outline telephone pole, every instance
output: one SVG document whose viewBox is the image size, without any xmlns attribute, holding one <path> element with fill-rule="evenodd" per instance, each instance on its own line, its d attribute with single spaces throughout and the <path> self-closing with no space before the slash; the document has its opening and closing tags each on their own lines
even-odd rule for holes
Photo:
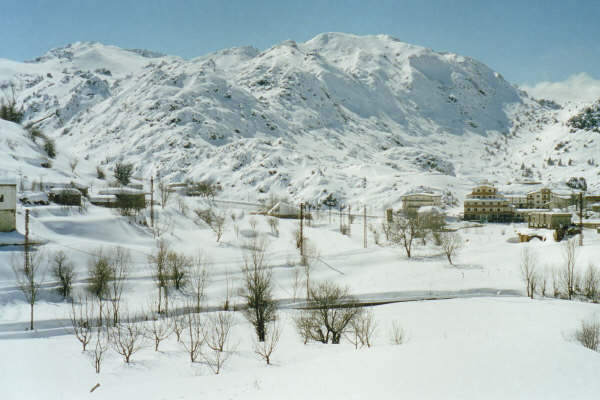
<svg viewBox="0 0 600 400">
<path fill-rule="evenodd" d="M 367 222 L 366 205 L 364 205 L 363 212 L 363 227 L 364 245 L 365 250 L 367 247 Z"/>
<path fill-rule="evenodd" d="M 24 253 L 24 271 L 28 272 L 29 270 L 29 259 L 30 261 L 29 254 L 29 216 L 30 210 L 26 208 L 25 221 L 25 232 Z"/>
<path fill-rule="evenodd" d="M 351 205 L 348 205 L 348 235 L 350 238 L 351 234 L 352 216 L 351 213 Z"/>
<path fill-rule="evenodd" d="M 300 254 L 302 258 L 304 255 L 304 245 L 303 226 L 303 217 L 304 203 L 300 203 Z"/>
<path fill-rule="evenodd" d="M 580 221 L 579 226 L 580 226 L 579 245 L 582 246 L 583 244 L 583 199 L 583 195 L 581 191 L 579 194 L 579 217 Z"/>
<path fill-rule="evenodd" d="M 150 205 L 151 211 L 150 215 L 151 223 L 151 227 L 154 228 L 154 178 L 152 174 L 150 183 L 151 187 L 151 193 Z"/>
</svg>

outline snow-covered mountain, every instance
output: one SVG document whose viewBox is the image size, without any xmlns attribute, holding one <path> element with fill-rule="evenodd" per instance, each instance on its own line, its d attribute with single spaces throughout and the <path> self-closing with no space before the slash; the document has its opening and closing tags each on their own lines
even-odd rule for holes
<svg viewBox="0 0 600 400">
<path fill-rule="evenodd" d="M 554 103 L 534 100 L 485 65 L 470 58 L 407 44 L 388 36 L 358 36 L 326 32 L 304 43 L 284 42 L 263 52 L 249 47 L 227 49 L 191 60 L 140 50 L 126 50 L 97 43 L 76 43 L 51 51 L 27 64 L 0 59 L 0 84 L 7 90 L 9 82 L 16 84 L 18 104 L 24 105 L 25 123 L 55 114 L 40 124 L 43 131 L 56 140 L 60 155 L 82 158 L 82 163 L 109 169 L 118 161 L 134 162 L 139 178 L 158 173 L 172 181 L 190 179 L 219 182 L 227 198 L 256 199 L 271 193 L 317 202 L 332 193 L 341 200 L 384 205 L 396 202 L 403 193 L 422 186 L 462 196 L 473 182 L 486 178 L 503 186 L 525 177 L 563 185 L 569 176 L 584 176 L 595 189 L 599 169 L 593 156 L 600 154 L 597 133 L 580 131 L 571 134 L 565 123 L 578 109 L 573 107 L 562 109 Z"/>
</svg>

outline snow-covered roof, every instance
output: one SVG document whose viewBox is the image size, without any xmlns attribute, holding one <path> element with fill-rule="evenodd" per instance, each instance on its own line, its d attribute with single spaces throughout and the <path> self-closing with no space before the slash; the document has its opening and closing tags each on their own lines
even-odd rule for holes
<svg viewBox="0 0 600 400">
<path fill-rule="evenodd" d="M 54 187 L 50 189 L 50 193 L 55 194 L 69 193 L 70 194 L 81 194 L 81 193 L 78 189 L 74 188 L 64 187 Z"/>
<path fill-rule="evenodd" d="M 441 209 L 439 207 L 435 206 L 423 206 L 418 209 L 418 214 L 435 214 L 442 215 L 443 213 Z"/>
<path fill-rule="evenodd" d="M 16 177 L 14 177 L 0 176 L 0 185 L 16 185 L 17 183 Z"/>
<path fill-rule="evenodd" d="M 114 188 L 108 188 L 102 189 L 98 191 L 98 194 L 103 195 L 107 195 L 128 194 L 144 194 L 146 193 L 142 190 L 124 187 L 118 187 Z"/>
<path fill-rule="evenodd" d="M 407 198 L 413 196 L 420 196 L 437 197 L 441 197 L 441 194 L 428 193 L 422 192 L 418 192 L 414 193 L 408 193 L 401 196 L 402 199 Z"/>
</svg>

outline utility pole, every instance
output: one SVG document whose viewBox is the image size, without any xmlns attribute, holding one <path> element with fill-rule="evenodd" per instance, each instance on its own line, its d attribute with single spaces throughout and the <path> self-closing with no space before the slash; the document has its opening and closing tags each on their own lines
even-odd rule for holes
<svg viewBox="0 0 600 400">
<path fill-rule="evenodd" d="M 151 185 L 151 199 L 150 203 L 151 213 L 150 217 L 151 221 L 151 227 L 154 228 L 154 178 L 152 174 L 150 183 Z"/>
<path fill-rule="evenodd" d="M 300 254 L 302 258 L 304 255 L 304 245 L 303 226 L 303 219 L 304 203 L 300 203 Z"/>
<path fill-rule="evenodd" d="M 339 209 L 339 219 L 340 227 L 340 231 L 341 233 L 343 229 L 342 224 L 343 226 L 342 211 L 342 207 L 340 204 Z"/>
<path fill-rule="evenodd" d="M 24 270 L 27 274 L 29 270 L 29 259 L 30 261 L 29 254 L 29 216 L 30 210 L 26 208 L 25 221 L 25 232 L 24 253 Z"/>
<path fill-rule="evenodd" d="M 367 222 L 366 205 L 364 205 L 363 212 L 363 227 L 364 245 L 365 250 L 367 247 Z"/>
<path fill-rule="evenodd" d="M 583 195 L 581 191 L 579 194 L 579 217 L 580 221 L 579 226 L 580 226 L 579 245 L 582 246 L 583 244 L 583 199 Z"/>
</svg>

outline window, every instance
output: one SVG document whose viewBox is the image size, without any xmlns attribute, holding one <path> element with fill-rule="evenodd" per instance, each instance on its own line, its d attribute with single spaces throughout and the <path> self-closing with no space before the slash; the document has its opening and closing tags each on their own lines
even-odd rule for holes
<svg viewBox="0 0 600 400">
<path fill-rule="evenodd" d="M 2 194 L 0 194 L 0 203 L 4 202 L 4 195 Z"/>
</svg>

